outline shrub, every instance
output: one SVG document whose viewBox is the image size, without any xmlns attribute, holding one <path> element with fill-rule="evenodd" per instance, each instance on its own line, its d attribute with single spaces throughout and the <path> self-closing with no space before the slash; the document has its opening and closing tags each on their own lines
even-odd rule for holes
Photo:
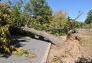
<svg viewBox="0 0 92 63">
<path fill-rule="evenodd" d="M 10 42 L 10 37 L 9 28 L 11 24 L 12 26 L 12 22 L 10 14 L 11 16 L 10 12 L 11 12 L 9 9 L 9 8 L 8 4 L 4 3 L 0 3 L 0 53 L 6 55 L 6 54 L 10 54 L 11 52 L 11 47 L 9 46 Z"/>
</svg>

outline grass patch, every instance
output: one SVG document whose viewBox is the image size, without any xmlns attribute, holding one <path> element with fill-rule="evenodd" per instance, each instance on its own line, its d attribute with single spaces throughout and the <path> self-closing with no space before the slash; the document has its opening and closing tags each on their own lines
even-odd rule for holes
<svg viewBox="0 0 92 63">
<path fill-rule="evenodd" d="M 92 42 L 92 32 L 82 32 L 84 33 L 79 33 L 80 35 L 82 45 L 83 44 L 89 45 L 90 44 L 91 46 Z"/>
</svg>

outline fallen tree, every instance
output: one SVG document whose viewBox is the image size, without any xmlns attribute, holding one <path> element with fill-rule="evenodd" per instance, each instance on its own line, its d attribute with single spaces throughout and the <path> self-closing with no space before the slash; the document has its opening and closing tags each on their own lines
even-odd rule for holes
<svg viewBox="0 0 92 63">
<path fill-rule="evenodd" d="M 20 27 L 22 28 L 18 27 L 14 27 L 10 28 L 13 29 L 9 32 L 13 34 L 10 35 L 14 34 L 18 34 L 19 36 L 19 34 L 24 35 L 31 36 L 29 37 L 35 38 L 35 35 L 42 38 L 40 39 L 43 39 L 44 38 L 50 41 L 50 43 L 51 43 L 57 46 L 60 46 L 62 42 L 64 42 L 62 39 L 56 36 L 46 32 L 47 31 L 40 31 L 33 28 L 30 28 L 26 26 L 27 27 Z M 71 29 L 68 33 L 68 35 L 71 35 L 72 33 L 76 33 L 76 31 L 72 30 Z"/>
<path fill-rule="evenodd" d="M 29 34 L 32 33 L 30 34 L 35 34 L 35 35 L 43 37 L 47 39 L 53 44 L 57 46 L 59 46 L 62 41 L 63 43 L 63 40 L 62 40 L 58 37 L 48 33 L 44 31 L 39 31 L 35 29 L 26 27 L 20 29 L 22 30 L 29 33 Z"/>
</svg>

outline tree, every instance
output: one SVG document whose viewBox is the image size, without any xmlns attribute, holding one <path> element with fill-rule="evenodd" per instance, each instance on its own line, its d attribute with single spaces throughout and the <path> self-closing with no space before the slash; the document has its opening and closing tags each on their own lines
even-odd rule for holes
<svg viewBox="0 0 92 63">
<path fill-rule="evenodd" d="M 11 48 L 9 44 L 10 44 L 10 37 L 9 28 L 13 23 L 12 19 L 13 19 L 11 16 L 11 11 L 9 9 L 9 5 L 5 3 L 0 3 L 0 53 L 2 54 L 6 54 L 6 53 L 10 54 L 11 52 Z"/>
<path fill-rule="evenodd" d="M 57 46 L 60 46 L 60 43 L 65 41 L 63 41 L 63 40 L 58 37 L 48 33 L 44 31 L 34 30 L 36 29 L 30 28 L 26 27 L 28 28 L 19 29 L 22 30 L 28 33 L 29 36 L 32 36 L 29 34 L 34 34 L 41 37 L 48 39 L 51 43 Z"/>
<path fill-rule="evenodd" d="M 85 21 L 86 24 L 91 24 L 92 22 L 92 11 L 91 9 L 88 13 L 88 15 Z"/>
<path fill-rule="evenodd" d="M 42 24 L 47 23 L 51 20 L 49 19 L 51 15 L 52 17 L 52 11 L 48 5 L 46 1 L 47 0 L 30 0 L 31 11 L 31 15 L 39 20 L 36 21 L 41 23 Z"/>
<path fill-rule="evenodd" d="M 61 21 L 65 19 L 66 19 L 67 15 L 68 14 L 64 11 L 58 10 L 60 11 L 54 11 L 53 13 L 53 17 L 54 15 L 53 21 Z"/>
<path fill-rule="evenodd" d="M 12 49 L 11 45 L 10 44 L 11 39 L 10 34 L 11 36 L 10 29 L 12 32 L 13 30 L 15 34 L 17 32 L 20 33 L 18 32 L 25 33 L 23 31 L 14 29 L 14 28 L 18 28 L 21 29 L 21 27 L 25 20 L 26 22 L 29 18 L 31 16 L 27 14 L 22 11 L 23 9 L 22 7 L 21 9 L 21 4 L 17 4 L 20 2 L 13 4 L 15 5 L 10 4 L 12 5 L 9 5 L 5 3 L 0 3 L 0 55 L 2 53 L 3 54 L 7 54 L 5 53 L 11 54 L 13 50 Z M 24 27 L 23 28 L 22 30 L 27 31 L 32 34 L 38 35 L 39 36 L 44 37 L 51 41 L 53 43 L 57 45 L 58 45 L 59 41 L 60 42 L 62 41 L 58 38 L 55 37 L 57 36 L 54 36 L 45 32 L 36 30 L 32 28 L 28 28 Z M 47 12 L 46 16 L 44 13 L 44 15 L 40 16 L 42 15 L 39 16 L 42 17 L 45 19 L 44 17 L 45 17 L 49 15 L 50 16 Z M 39 17 L 37 16 L 36 15 L 34 19 Z M 48 21 L 50 19 L 47 18 L 46 20 Z M 27 18 L 27 20 L 24 19 Z M 45 13 L 45 11 L 43 12 Z M 25 23 L 24 25 L 26 25 Z"/>
<path fill-rule="evenodd" d="M 10 7 L 12 16 L 10 17 L 13 17 L 13 23 L 14 21 L 13 26 L 13 27 L 16 26 L 17 27 L 21 27 L 26 25 L 28 20 L 28 16 L 26 12 L 25 11 L 24 7 L 25 5 L 23 1 L 24 0 L 20 0 L 14 1 L 8 0 L 8 3 Z"/>
<path fill-rule="evenodd" d="M 58 11 L 54 11 L 52 17 L 52 21 L 50 21 L 49 28 L 47 28 L 48 31 L 53 34 L 57 35 L 61 35 L 66 33 L 64 28 L 65 28 L 67 21 L 67 13 L 65 11 L 59 10 Z"/>
</svg>

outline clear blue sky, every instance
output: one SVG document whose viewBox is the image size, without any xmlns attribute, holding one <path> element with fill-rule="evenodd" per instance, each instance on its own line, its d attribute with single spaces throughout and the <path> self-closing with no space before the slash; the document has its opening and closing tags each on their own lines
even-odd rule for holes
<svg viewBox="0 0 92 63">
<path fill-rule="evenodd" d="M 80 17 L 78 20 L 80 21 L 84 21 L 86 19 L 87 13 L 88 11 L 92 9 L 92 0 L 47 0 L 47 1 L 49 5 L 52 9 L 52 10 L 56 11 L 54 10 L 62 10 L 66 11 L 71 18 L 75 18 L 78 14 L 78 11 L 84 12 Z"/>
<path fill-rule="evenodd" d="M 47 0 L 47 1 L 49 5 L 52 9 L 53 11 L 58 10 L 63 10 L 68 13 L 68 16 L 72 17 L 70 18 L 74 18 L 78 15 L 78 11 L 84 12 L 83 13 L 78 20 L 79 21 L 84 21 L 86 19 L 88 11 L 92 9 L 92 0 Z M 23 1 L 27 1 L 29 0 L 25 0 Z M 5 1 L 7 0 L 3 0 Z M 12 1 L 13 1 L 14 0 L 12 0 Z"/>
</svg>

